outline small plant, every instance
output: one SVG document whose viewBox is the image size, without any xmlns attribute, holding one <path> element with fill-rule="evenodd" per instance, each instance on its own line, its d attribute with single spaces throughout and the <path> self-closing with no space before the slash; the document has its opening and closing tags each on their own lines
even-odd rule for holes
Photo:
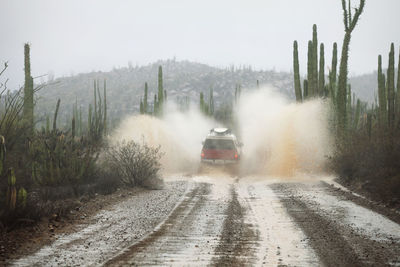
<svg viewBox="0 0 400 267">
<path fill-rule="evenodd" d="M 153 189 L 158 189 L 162 185 L 162 181 L 159 177 L 159 172 L 161 168 L 160 160 L 163 154 L 160 150 L 161 146 L 154 148 L 143 142 L 139 143 L 134 141 L 124 141 L 108 148 L 105 159 L 107 161 L 109 168 L 115 171 L 120 181 L 127 186 L 140 186 L 149 187 Z"/>
</svg>

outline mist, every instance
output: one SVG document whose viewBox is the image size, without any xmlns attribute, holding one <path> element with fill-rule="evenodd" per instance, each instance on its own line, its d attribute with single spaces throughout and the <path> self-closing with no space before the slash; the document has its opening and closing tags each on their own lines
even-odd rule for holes
<svg viewBox="0 0 400 267">
<path fill-rule="evenodd" d="M 254 173 L 282 177 L 293 177 L 306 173 L 317 173 L 323 170 L 326 158 L 331 151 L 331 140 L 327 123 L 327 117 L 329 113 L 328 105 L 322 100 L 314 100 L 299 104 L 290 101 L 281 95 L 273 88 L 266 87 L 258 89 L 251 89 L 245 90 L 237 104 L 235 114 L 238 127 L 236 134 L 243 143 L 243 152 L 240 170 L 243 175 Z M 219 123 L 201 114 L 196 104 L 192 103 L 191 108 L 185 112 L 180 111 L 173 102 L 166 105 L 163 118 L 158 118 L 146 115 L 132 115 L 123 120 L 119 126 L 110 137 L 111 141 L 133 140 L 139 142 L 145 142 L 154 147 L 161 146 L 161 150 L 164 154 L 161 161 L 163 174 L 172 173 L 196 173 L 199 168 L 202 143 L 211 128 L 224 126 Z"/>
<path fill-rule="evenodd" d="M 281 177 L 292 177 L 306 173 L 317 173 L 322 171 L 326 160 L 326 156 L 331 153 L 332 143 L 328 126 L 329 105 L 320 99 L 313 100 L 302 103 L 293 103 L 278 93 L 275 89 L 265 87 L 243 95 L 239 102 L 237 112 L 238 122 L 240 129 L 240 135 L 244 144 L 244 152 L 242 168 L 245 172 L 252 172 Z"/>
</svg>

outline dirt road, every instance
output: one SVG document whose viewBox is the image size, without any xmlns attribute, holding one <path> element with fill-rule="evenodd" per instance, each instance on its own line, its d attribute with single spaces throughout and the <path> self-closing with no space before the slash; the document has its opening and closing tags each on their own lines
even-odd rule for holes
<svg viewBox="0 0 400 267">
<path fill-rule="evenodd" d="M 367 200 L 333 186 L 331 182 L 322 180 L 289 182 L 253 177 L 239 179 L 221 175 L 211 176 L 201 176 L 185 178 L 186 182 L 168 182 L 166 190 L 154 191 L 150 196 L 132 197 L 116 205 L 114 209 L 96 215 L 98 219 L 83 228 L 75 234 L 61 237 L 50 246 L 43 248 L 36 253 L 10 263 L 19 266 L 24 265 L 51 266 L 58 265 L 119 266 L 134 265 L 191 266 L 196 265 L 229 266 L 371 266 L 400 265 L 400 235 L 399 214 L 394 211 L 382 216 L 383 211 Z"/>
</svg>

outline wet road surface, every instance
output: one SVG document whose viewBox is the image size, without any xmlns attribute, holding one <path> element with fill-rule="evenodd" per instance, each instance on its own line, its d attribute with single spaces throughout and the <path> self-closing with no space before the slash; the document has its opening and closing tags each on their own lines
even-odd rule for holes
<svg viewBox="0 0 400 267">
<path fill-rule="evenodd" d="M 272 180 L 198 176 L 185 183 L 167 183 L 167 189 L 153 192 L 150 200 L 144 196 L 138 200 L 133 197 L 118 205 L 106 215 L 98 215 L 100 219 L 91 225 L 85 226 L 73 236 L 63 236 L 53 244 L 35 253 L 11 263 L 18 266 L 22 265 L 52 266 L 56 265 L 121 266 L 208 266 L 371 266 L 400 265 L 400 226 L 395 218 L 390 219 L 372 210 L 366 205 L 356 204 L 354 197 L 325 181 L 287 182 Z M 137 206 L 150 205 L 130 214 Z M 100 237 L 108 234 L 110 242 Z M 157 207 L 163 206 L 162 212 L 157 211 Z M 143 220 L 142 224 L 138 224 L 137 220 Z M 89 240 L 96 241 L 88 245 Z M 142 232 L 139 228 L 146 228 Z"/>
</svg>

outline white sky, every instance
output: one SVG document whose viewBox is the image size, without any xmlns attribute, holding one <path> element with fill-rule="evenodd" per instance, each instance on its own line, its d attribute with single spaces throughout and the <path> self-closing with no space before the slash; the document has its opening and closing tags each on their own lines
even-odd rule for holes
<svg viewBox="0 0 400 267">
<path fill-rule="evenodd" d="M 175 58 L 180 61 L 185 59 L 223 67 L 230 65 L 249 64 L 258 69 L 272 69 L 288 71 L 292 69 L 292 48 L 293 40 L 298 40 L 301 65 L 301 73 L 305 75 L 306 65 L 307 41 L 312 37 L 312 24 L 317 23 L 319 41 L 325 43 L 325 61 L 329 65 L 331 58 L 332 43 L 337 40 L 340 49 L 344 32 L 342 19 L 341 0 L 197 0 L 108 0 L 0 0 L 0 65 L 8 60 L 10 66 L 6 75 L 10 80 L 9 85 L 15 86 L 23 84 L 23 43 L 30 42 L 33 76 L 54 72 L 56 77 L 95 70 L 107 71 L 114 67 L 127 66 L 128 61 L 140 65 L 151 63 L 159 59 Z M 360 21 L 353 34 L 350 57 L 350 74 L 359 74 L 373 71 L 377 65 L 377 54 L 383 54 L 386 65 L 390 43 L 395 42 L 397 64 L 400 42 L 400 0 L 366 0 L 366 6 Z M 358 4 L 358 0 L 352 0 L 353 5 Z"/>
</svg>

